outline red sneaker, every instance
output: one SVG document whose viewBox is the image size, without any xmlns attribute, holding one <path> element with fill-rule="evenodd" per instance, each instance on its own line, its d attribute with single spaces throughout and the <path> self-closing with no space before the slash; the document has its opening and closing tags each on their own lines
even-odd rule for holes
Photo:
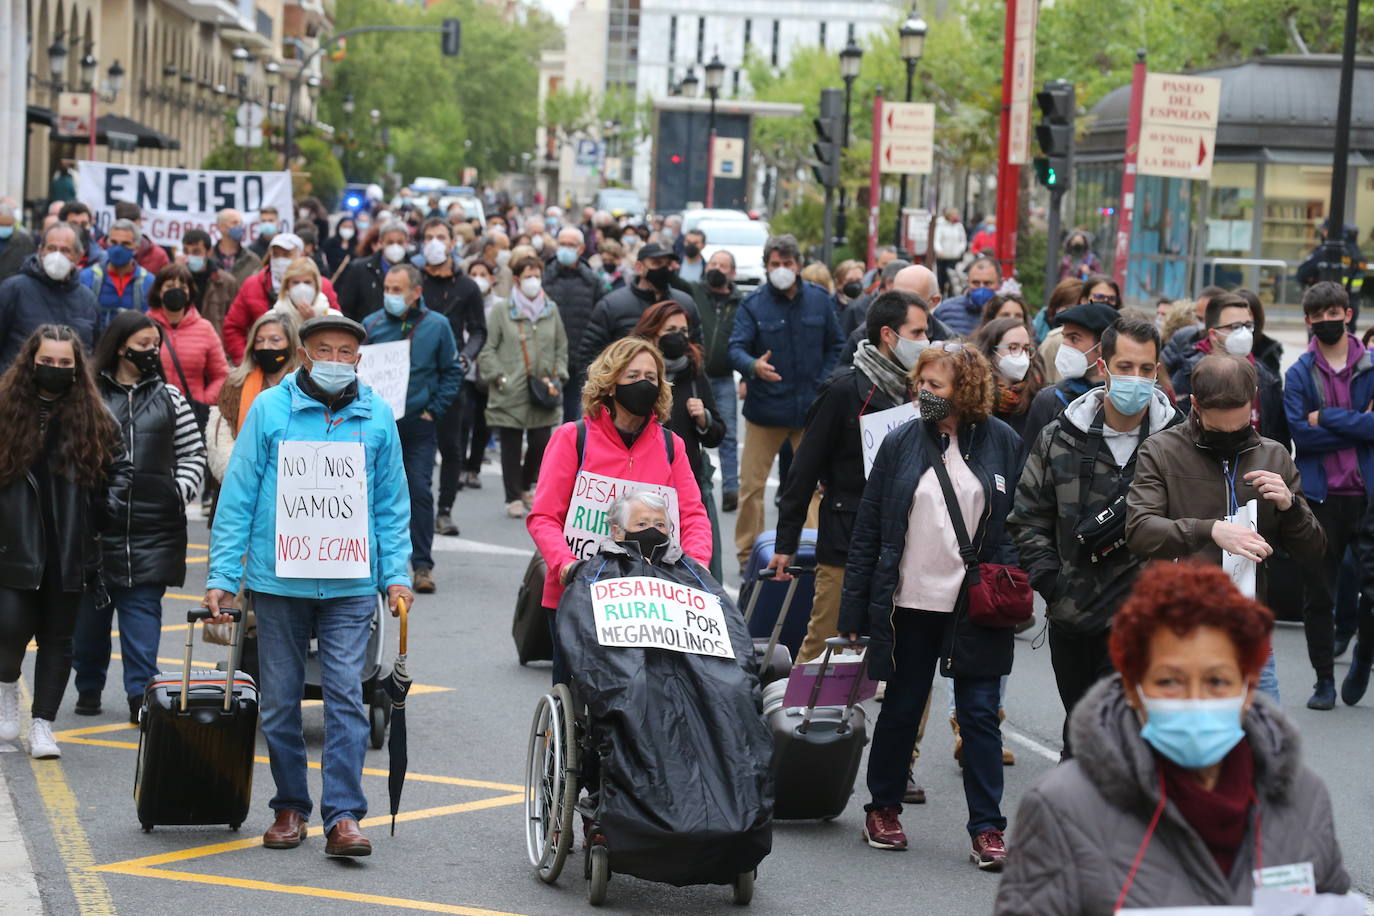
<svg viewBox="0 0 1374 916">
<path fill-rule="evenodd" d="M 866 843 L 875 849 L 905 851 L 908 847 L 907 839 L 903 831 L 898 817 L 899 809 L 895 807 L 883 807 L 867 811 L 863 836 Z"/>
<path fill-rule="evenodd" d="M 1002 830 L 986 830 L 973 838 L 970 859 L 980 870 L 1001 871 L 1007 853 Z"/>
</svg>

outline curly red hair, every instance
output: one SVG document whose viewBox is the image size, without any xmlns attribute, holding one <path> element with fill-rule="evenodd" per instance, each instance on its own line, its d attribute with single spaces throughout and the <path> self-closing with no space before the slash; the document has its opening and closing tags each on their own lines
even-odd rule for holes
<svg viewBox="0 0 1374 916">
<path fill-rule="evenodd" d="M 1159 561 L 1148 565 L 1138 578 L 1131 593 L 1114 618 L 1109 645 L 1112 663 L 1129 684 L 1140 684 L 1149 665 L 1150 641 L 1158 628 L 1167 627 L 1181 637 L 1203 626 L 1209 626 L 1225 632 L 1235 645 L 1240 668 L 1247 677 L 1255 678 L 1268 658 L 1274 617 L 1269 609 L 1242 595 L 1220 567 L 1193 562 L 1178 563 Z"/>
</svg>

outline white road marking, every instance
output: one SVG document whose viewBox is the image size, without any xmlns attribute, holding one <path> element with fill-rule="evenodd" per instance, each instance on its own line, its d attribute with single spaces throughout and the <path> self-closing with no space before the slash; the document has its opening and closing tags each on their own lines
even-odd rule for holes
<svg viewBox="0 0 1374 916">
<path fill-rule="evenodd" d="M 494 555 L 517 556 L 528 558 L 533 554 L 533 546 L 522 548 L 459 537 L 436 536 L 431 549 L 436 552 L 464 552 Z"/>
<path fill-rule="evenodd" d="M 1002 733 L 1006 736 L 1035 754 L 1057 764 L 1060 759 L 1060 751 L 1054 749 L 1033 739 L 1003 722 Z"/>
</svg>

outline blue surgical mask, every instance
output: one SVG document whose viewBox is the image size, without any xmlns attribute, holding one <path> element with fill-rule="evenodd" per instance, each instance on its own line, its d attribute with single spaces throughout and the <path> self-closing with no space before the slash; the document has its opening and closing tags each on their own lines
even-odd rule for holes
<svg viewBox="0 0 1374 916">
<path fill-rule="evenodd" d="M 398 318 L 406 314 L 409 308 L 404 296 L 400 294 L 384 294 L 383 301 L 383 305 L 386 312 L 390 315 Z"/>
<path fill-rule="evenodd" d="M 329 361 L 316 360 L 312 365 L 309 371 L 310 378 L 319 388 L 329 394 L 338 394 L 356 380 L 356 368 L 353 364 Z"/>
<path fill-rule="evenodd" d="M 1154 379 L 1135 376 L 1118 376 L 1109 374 L 1109 385 L 1107 396 L 1118 411 L 1127 416 L 1132 416 L 1143 410 L 1151 401 L 1155 384 Z"/>
<path fill-rule="evenodd" d="M 276 234 L 277 230 L 276 224 L 272 222 L 264 222 L 259 225 L 258 234 L 260 238 L 268 238 Z"/>
<path fill-rule="evenodd" d="M 134 254 L 132 250 L 122 245 L 113 245 L 106 251 L 106 257 L 108 262 L 112 267 L 121 268 L 128 265 L 134 259 Z"/>
<path fill-rule="evenodd" d="M 244 227 L 241 225 L 231 227 L 228 231 L 228 236 L 232 241 L 241 242 L 244 237 Z"/>
<path fill-rule="evenodd" d="M 577 262 L 577 249 L 559 246 L 556 251 L 555 256 L 559 264 L 565 266 L 570 266 Z"/>
<path fill-rule="evenodd" d="M 1148 718 L 1141 730 L 1141 737 L 1163 756 L 1185 769 L 1201 769 L 1219 763 L 1244 737 L 1242 718 L 1247 690 L 1244 686 L 1238 696 L 1218 699 L 1169 699 L 1148 697 L 1138 692 Z"/>
<path fill-rule="evenodd" d="M 0 226 L 0 239 L 8 239 L 12 236 L 14 229 L 14 225 L 8 225 L 6 226 Z"/>
<path fill-rule="evenodd" d="M 206 257 L 199 255 L 188 255 L 186 266 L 193 273 L 199 273 L 205 271 L 206 261 Z"/>
<path fill-rule="evenodd" d="M 984 307 L 989 300 L 995 295 L 995 291 L 987 287 L 979 287 L 973 289 L 967 294 L 970 302 L 978 308 Z"/>
</svg>

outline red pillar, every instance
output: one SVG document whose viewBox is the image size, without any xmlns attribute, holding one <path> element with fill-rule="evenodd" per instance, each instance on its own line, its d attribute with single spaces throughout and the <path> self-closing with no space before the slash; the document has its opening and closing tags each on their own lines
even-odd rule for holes
<svg viewBox="0 0 1374 916">
<path fill-rule="evenodd" d="M 870 170 L 869 211 L 866 260 L 867 268 L 872 269 L 876 264 L 876 252 L 880 218 L 881 186 L 880 156 L 882 128 L 883 100 L 882 91 L 880 87 L 876 92 L 873 104 L 873 122 Z"/>
<path fill-rule="evenodd" d="M 1007 0 L 1004 31 L 1004 53 L 1001 108 L 996 218 L 996 255 L 1001 264 L 1003 277 L 1012 276 L 1015 271 L 1020 175 L 1020 167 L 1009 162 L 1015 27 L 1018 2 L 1035 2 L 1035 0 Z"/>
<path fill-rule="evenodd" d="M 1137 51 L 1138 62 L 1134 65 L 1121 192 L 1121 204 L 1118 211 L 1118 227 L 1114 252 L 1113 277 L 1119 287 L 1124 287 L 1129 260 L 1130 240 L 1132 233 L 1138 153 L 1146 73 L 1145 50 Z"/>
</svg>

